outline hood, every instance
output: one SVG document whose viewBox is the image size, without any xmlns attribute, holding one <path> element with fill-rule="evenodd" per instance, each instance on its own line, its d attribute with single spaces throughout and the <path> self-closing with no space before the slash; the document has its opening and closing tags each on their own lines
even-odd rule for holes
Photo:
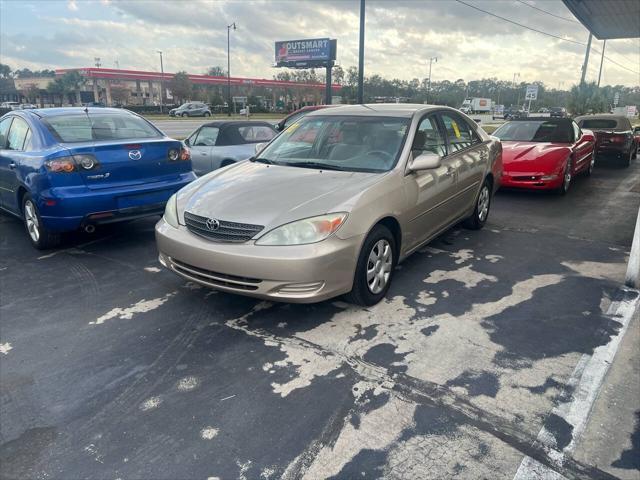
<svg viewBox="0 0 640 480">
<path fill-rule="evenodd" d="M 505 173 L 513 172 L 534 173 L 555 173 L 562 165 L 571 152 L 570 148 L 567 144 L 559 143 L 525 142 L 514 141 L 502 141 L 503 151 L 502 156 Z"/>
<path fill-rule="evenodd" d="M 212 172 L 182 189 L 178 197 L 178 209 L 181 220 L 185 211 L 201 216 L 239 223 L 245 223 L 265 226 L 265 233 L 270 229 L 292 221 L 338 211 L 350 211 L 358 197 L 370 186 L 381 180 L 386 174 L 331 171 L 263 164 L 246 161 Z"/>
</svg>

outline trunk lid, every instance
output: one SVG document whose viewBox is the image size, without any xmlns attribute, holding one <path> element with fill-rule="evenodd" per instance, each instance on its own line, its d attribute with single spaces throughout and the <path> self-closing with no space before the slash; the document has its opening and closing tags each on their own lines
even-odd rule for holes
<svg viewBox="0 0 640 480">
<path fill-rule="evenodd" d="M 112 141 L 94 142 L 81 145 L 68 143 L 67 148 L 72 155 L 92 154 L 98 162 L 97 166 L 88 170 L 79 166 L 79 172 L 85 183 L 89 189 L 102 189 L 150 183 L 177 179 L 180 174 L 191 170 L 191 162 L 179 160 L 169 161 L 169 149 L 181 149 L 181 142 L 165 138 L 151 140 L 147 139 L 142 140 Z"/>
</svg>

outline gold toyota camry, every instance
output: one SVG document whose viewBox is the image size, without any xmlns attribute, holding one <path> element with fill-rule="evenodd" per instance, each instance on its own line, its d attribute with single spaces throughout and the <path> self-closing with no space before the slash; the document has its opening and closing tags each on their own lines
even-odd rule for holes
<svg viewBox="0 0 640 480">
<path fill-rule="evenodd" d="M 168 201 L 164 215 L 155 227 L 160 263 L 185 279 L 219 290 L 272 300 L 313 303 L 344 294 L 354 303 L 371 306 L 381 300 L 389 288 L 396 264 L 454 224 L 463 221 L 471 229 L 480 229 L 487 220 L 493 194 L 498 187 L 502 171 L 502 148 L 498 139 L 489 136 L 463 113 L 447 107 L 403 104 L 342 106 L 312 112 L 280 134 L 248 160 L 209 173 L 180 190 Z"/>
</svg>

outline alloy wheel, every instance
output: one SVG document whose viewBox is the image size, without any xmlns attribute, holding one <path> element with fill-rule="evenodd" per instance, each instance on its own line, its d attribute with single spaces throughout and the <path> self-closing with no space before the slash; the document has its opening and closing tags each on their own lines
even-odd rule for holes
<svg viewBox="0 0 640 480">
<path fill-rule="evenodd" d="M 367 263 L 366 274 L 367 284 L 371 293 L 378 294 L 383 291 L 389 281 L 393 264 L 393 254 L 391 244 L 385 239 L 381 239 L 376 242 L 370 252 Z"/>
<path fill-rule="evenodd" d="M 25 220 L 27 225 L 28 232 L 32 240 L 36 243 L 39 241 L 40 235 L 40 231 L 38 218 L 35 207 L 31 200 L 26 200 L 24 207 Z"/>
<path fill-rule="evenodd" d="M 489 210 L 490 196 L 488 186 L 484 185 L 481 190 L 478 200 L 478 217 L 480 222 L 484 222 L 488 215 Z"/>
<path fill-rule="evenodd" d="M 571 171 L 571 163 L 568 163 L 566 170 L 564 175 L 563 186 L 564 191 L 568 191 L 569 188 L 571 183 L 572 178 Z"/>
</svg>

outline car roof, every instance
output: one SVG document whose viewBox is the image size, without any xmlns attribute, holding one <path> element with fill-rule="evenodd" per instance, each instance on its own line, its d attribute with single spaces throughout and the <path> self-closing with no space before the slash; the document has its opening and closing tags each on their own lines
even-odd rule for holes
<svg viewBox="0 0 640 480">
<path fill-rule="evenodd" d="M 273 125 L 269 122 L 263 121 L 239 120 L 217 120 L 219 121 L 214 121 L 203 124 L 202 127 L 207 126 L 211 127 L 224 128 L 234 126 L 267 126 L 274 129 Z"/>
<path fill-rule="evenodd" d="M 542 121 L 550 123 L 571 123 L 573 119 L 569 118 L 565 118 L 543 117 L 528 117 L 524 118 L 519 118 L 508 121 L 511 122 L 516 122 L 521 123 L 529 121 Z"/>
<path fill-rule="evenodd" d="M 576 121 L 580 120 L 599 119 L 616 120 L 617 122 L 630 120 L 626 116 L 617 114 L 593 114 L 591 115 L 586 115 L 580 116 L 575 118 Z"/>
<path fill-rule="evenodd" d="M 308 116 L 342 115 L 365 116 L 383 116 L 412 118 L 416 112 L 428 111 L 438 109 L 445 109 L 457 112 L 458 111 L 450 107 L 442 106 L 419 104 L 406 104 L 395 103 L 391 104 L 371 104 L 343 105 L 335 108 L 318 110 L 309 113 Z"/>
<path fill-rule="evenodd" d="M 97 113 L 103 114 L 108 113 L 127 115 L 137 116 L 136 114 L 128 110 L 119 108 L 93 107 L 56 107 L 54 108 L 39 108 L 30 110 L 30 112 L 40 117 L 45 117 L 61 115 L 73 115 Z"/>
</svg>

